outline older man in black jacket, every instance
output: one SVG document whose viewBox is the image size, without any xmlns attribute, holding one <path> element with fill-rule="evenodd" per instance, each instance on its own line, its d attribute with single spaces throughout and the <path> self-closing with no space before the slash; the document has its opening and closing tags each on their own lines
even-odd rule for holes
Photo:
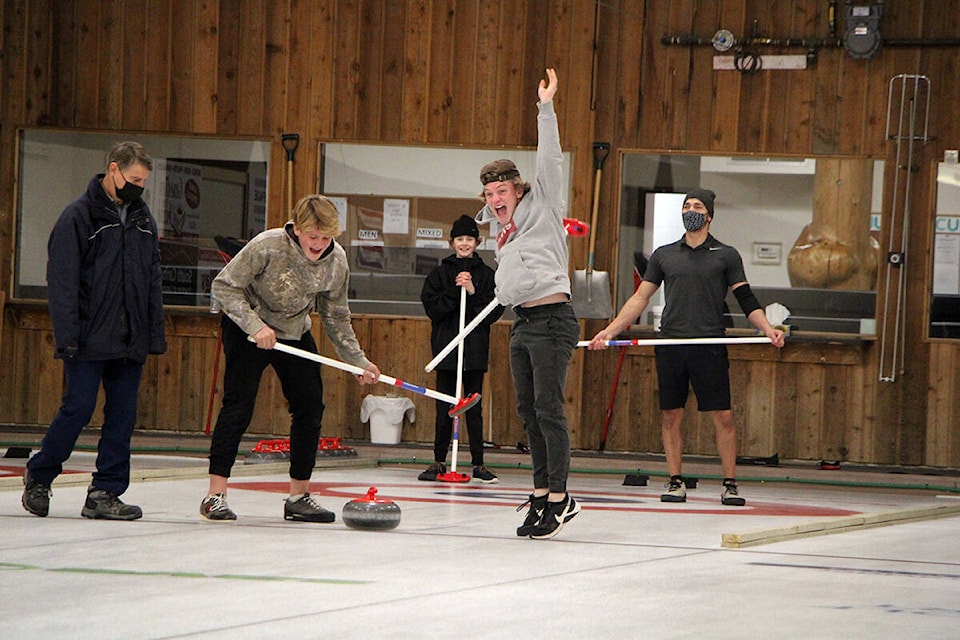
<svg viewBox="0 0 960 640">
<path fill-rule="evenodd" d="M 47 275 L 49 309 L 56 339 L 56 358 L 63 360 L 67 385 L 60 408 L 44 437 L 40 451 L 26 463 L 22 504 L 32 514 L 42 517 L 48 515 L 52 481 L 62 472 L 62 464 L 70 456 L 81 431 L 92 417 L 101 383 L 105 393 L 104 418 L 94 475 L 81 513 L 82 517 L 132 521 L 143 516 L 139 506 L 125 504 L 119 499 L 130 483 L 130 443 L 136 420 L 138 389 L 146 356 L 166 351 L 157 224 L 141 195 L 153 165 L 150 155 L 136 142 L 120 142 L 108 152 L 106 172 L 91 179 L 84 194 L 65 207 L 49 237 Z"/>
</svg>

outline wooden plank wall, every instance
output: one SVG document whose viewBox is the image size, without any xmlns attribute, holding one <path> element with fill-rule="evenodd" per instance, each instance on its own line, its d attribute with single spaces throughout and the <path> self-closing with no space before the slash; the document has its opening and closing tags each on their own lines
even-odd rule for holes
<svg viewBox="0 0 960 640">
<path fill-rule="evenodd" d="M 814 155 L 842 154 L 888 159 L 887 185 L 892 184 L 895 147 L 885 136 L 888 83 L 896 73 L 925 74 L 932 79 L 932 142 L 919 149 L 911 205 L 917 212 L 930 211 L 933 167 L 944 149 L 960 146 L 958 48 L 888 47 L 872 60 L 854 60 L 839 47 L 820 48 L 809 70 L 750 74 L 712 70 L 713 48 L 662 45 L 662 35 L 692 34 L 708 38 L 720 27 L 744 35 L 824 38 L 828 33 L 827 0 L 314 0 L 125 0 L 9 0 L 0 5 L 0 53 L 0 289 L 8 291 L 0 340 L 0 422 L 45 424 L 55 412 L 62 386 L 62 368 L 50 358 L 53 338 L 44 306 L 9 299 L 15 231 L 16 128 L 43 125 L 102 129 L 271 138 L 270 184 L 285 186 L 289 167 L 278 139 L 283 132 L 298 132 L 302 140 L 292 167 L 296 194 L 317 190 L 320 141 L 333 140 L 398 143 L 527 146 L 535 144 L 536 84 L 545 66 L 556 66 L 562 83 L 556 99 L 564 148 L 574 152 L 571 215 L 588 216 L 593 184 L 592 141 L 605 140 L 613 146 L 601 183 L 596 269 L 610 271 L 616 265 L 619 151 L 631 149 Z M 793 343 L 780 353 L 762 350 L 731 354 L 736 416 L 744 454 L 810 458 L 840 458 L 864 462 L 960 466 L 960 345 L 925 341 L 925 316 L 917 311 L 906 316 L 906 369 L 895 383 L 878 383 L 878 349 L 871 343 L 848 345 Z M 192 431 L 204 429 L 217 352 L 217 322 L 204 314 L 171 312 L 167 323 L 170 351 L 147 366 L 140 402 L 141 428 Z M 659 420 L 652 355 L 638 348 L 624 359 L 606 450 L 660 451 Z M 617 351 L 576 354 L 567 386 L 573 446 L 598 447 L 616 371 Z M 424 385 L 429 327 L 424 319 L 357 317 L 360 342 L 385 372 Z M 938 0 L 886 0 L 882 28 L 883 38 L 960 38 L 960 18 L 952 3 Z M 507 359 L 508 325 L 499 322 L 495 329 L 484 409 L 495 441 L 511 445 L 524 438 L 514 411 Z M 326 435 L 365 437 L 367 428 L 358 421 L 361 392 L 347 374 L 325 371 Z M 905 287 L 908 309 L 923 310 L 929 285 L 932 230 L 928 217 L 918 214 L 909 236 L 910 275 Z M 272 374 L 267 375 L 252 431 L 284 435 L 289 420 Z M 417 396 L 417 423 L 405 428 L 404 439 L 426 442 L 432 438 L 433 402 Z M 712 427 L 688 410 L 688 450 L 713 453 Z M 285 220 L 285 189 L 270 189 L 269 225 Z M 571 242 L 571 268 L 585 268 L 585 241 Z M 895 198 L 888 188 L 883 221 L 890 221 Z M 603 322 L 584 321 L 584 335 L 592 335 Z M 803 53 L 766 48 L 761 53 Z"/>
</svg>

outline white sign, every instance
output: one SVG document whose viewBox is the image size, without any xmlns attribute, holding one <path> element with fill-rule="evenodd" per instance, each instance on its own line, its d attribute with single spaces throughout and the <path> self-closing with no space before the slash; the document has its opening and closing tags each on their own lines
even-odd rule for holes
<svg viewBox="0 0 960 640">
<path fill-rule="evenodd" d="M 933 273 L 933 295 L 960 295 L 960 216 L 936 216 L 935 223 L 934 258 Z"/>
<path fill-rule="evenodd" d="M 202 186 L 202 166 L 167 160 L 163 160 L 165 179 L 163 189 L 162 229 L 161 236 L 165 238 L 186 239 L 196 239 L 198 235 Z"/>
<path fill-rule="evenodd" d="M 415 245 L 418 248 L 423 248 L 444 249 L 448 248 L 448 243 L 444 241 L 440 240 L 432 239 L 417 239 Z"/>
<path fill-rule="evenodd" d="M 409 200 L 401 199 L 384 199 L 383 208 L 383 232 L 393 234 L 407 234 L 409 230 Z"/>
<path fill-rule="evenodd" d="M 252 238 L 266 229 L 267 178 L 265 172 L 252 173 L 252 172 L 248 174 L 248 188 L 250 196 L 248 199 L 248 210 L 246 236 L 248 238 Z"/>
<path fill-rule="evenodd" d="M 345 230 L 347 227 L 347 198 L 344 197 L 328 196 L 328 198 L 335 207 L 337 211 L 341 230 Z"/>
</svg>

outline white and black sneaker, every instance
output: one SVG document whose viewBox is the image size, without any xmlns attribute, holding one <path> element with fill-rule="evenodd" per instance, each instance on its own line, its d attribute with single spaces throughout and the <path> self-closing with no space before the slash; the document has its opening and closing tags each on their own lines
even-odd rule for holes
<svg viewBox="0 0 960 640">
<path fill-rule="evenodd" d="M 517 535 L 521 537 L 527 537 L 531 535 L 538 524 L 539 523 L 547 502 L 547 495 L 537 496 L 530 494 L 526 502 L 517 507 L 518 512 L 523 510 L 523 508 L 529 506 L 525 519 L 522 525 L 517 528 Z"/>
<path fill-rule="evenodd" d="M 547 502 L 540 521 L 529 536 L 533 539 L 550 539 L 559 533 L 563 526 L 579 513 L 581 509 L 579 505 L 571 495 L 567 494 L 562 502 Z"/>
<path fill-rule="evenodd" d="M 737 484 L 735 481 L 727 479 L 723 483 L 723 490 L 721 498 L 722 505 L 733 506 L 745 506 L 745 499 L 739 495 Z"/>
<path fill-rule="evenodd" d="M 223 493 L 217 493 L 206 496 L 202 501 L 200 507 L 200 515 L 207 520 L 214 521 L 235 521 L 237 517 L 236 513 L 231 510 Z"/>
<path fill-rule="evenodd" d="M 666 490 L 660 497 L 660 502 L 678 503 L 686 502 L 686 487 L 683 479 L 679 476 L 672 476 L 669 482 L 664 485 Z"/>
</svg>

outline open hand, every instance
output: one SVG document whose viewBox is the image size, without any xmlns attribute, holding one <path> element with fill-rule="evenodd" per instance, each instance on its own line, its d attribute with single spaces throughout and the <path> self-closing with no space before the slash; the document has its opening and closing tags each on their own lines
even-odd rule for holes
<svg viewBox="0 0 960 640">
<path fill-rule="evenodd" d="M 546 68 L 547 81 L 541 80 L 539 84 L 538 92 L 539 102 L 544 103 L 551 101 L 556 92 L 558 83 L 556 73 L 553 68 Z"/>
</svg>

